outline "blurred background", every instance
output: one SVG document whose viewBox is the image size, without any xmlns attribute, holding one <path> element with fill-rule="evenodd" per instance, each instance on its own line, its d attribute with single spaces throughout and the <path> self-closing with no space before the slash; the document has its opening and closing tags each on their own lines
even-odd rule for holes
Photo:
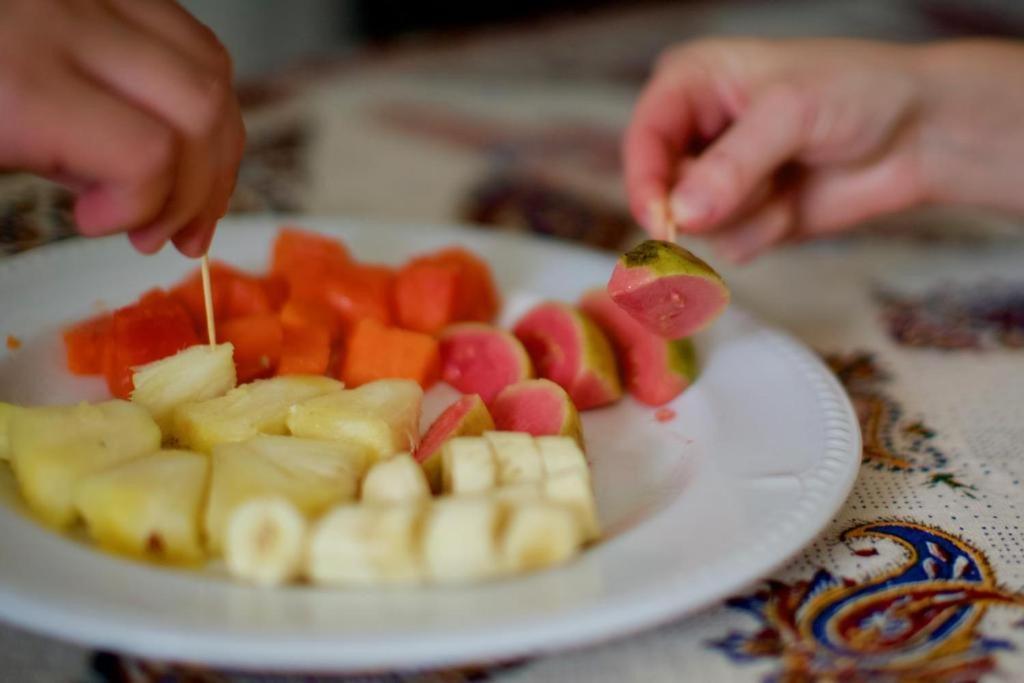
<svg viewBox="0 0 1024 683">
<path fill-rule="evenodd" d="M 648 34 L 637 53 L 649 52 L 678 39 L 707 34 L 810 35 L 843 35 L 915 40 L 965 34 L 1020 36 L 1024 26 L 1024 3 L 1016 0 L 741 0 L 657 2 L 624 2 L 584 0 L 507 0 L 483 3 L 449 2 L 418 3 L 393 0 L 187 0 L 182 4 L 216 31 L 235 56 L 240 78 L 252 78 L 287 65 L 297 59 L 350 55 L 361 46 L 399 41 L 409 43 L 437 33 L 469 32 L 475 29 L 511 28 L 509 24 L 550 20 L 596 26 L 629 22 L 631 30 L 645 23 Z M 607 42 L 590 45 L 590 52 L 615 50 L 611 32 Z"/>
<path fill-rule="evenodd" d="M 1020 0 L 697 0 L 673 2 L 517 1 L 413 3 L 394 0 L 182 0 L 185 6 L 219 35 L 235 59 L 239 93 L 247 121 L 249 142 L 232 208 L 234 212 L 314 213 L 403 222 L 468 223 L 572 239 L 605 248 L 617 248 L 636 236 L 636 227 L 627 211 L 619 171 L 618 142 L 636 96 L 656 56 L 669 45 L 697 37 L 717 35 L 790 36 L 853 36 L 910 42 L 972 35 L 1024 38 L 1024 3 Z M 10 252 L 74 234 L 69 218 L 70 198 L 60 189 L 32 178 L 0 176 L 0 248 Z"/>
</svg>

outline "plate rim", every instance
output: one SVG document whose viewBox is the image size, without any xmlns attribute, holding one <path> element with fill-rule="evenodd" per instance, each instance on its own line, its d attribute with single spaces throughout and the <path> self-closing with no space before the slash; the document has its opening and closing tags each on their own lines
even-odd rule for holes
<svg viewBox="0 0 1024 683">
<path fill-rule="evenodd" d="M 180 627 L 164 627 L 157 614 L 141 634 L 135 623 L 121 624 L 86 614 L 71 613 L 60 604 L 15 594 L 0 575 L 0 620 L 34 632 L 92 647 L 111 648 L 145 658 L 176 661 L 187 651 L 187 660 L 240 670 L 307 671 L 356 671 L 435 668 L 488 660 L 497 661 L 582 648 L 635 634 L 704 610 L 778 570 L 821 534 L 848 498 L 860 470 L 861 438 L 858 419 L 847 393 L 818 356 L 791 335 L 769 326 L 733 303 L 731 315 L 744 316 L 757 324 L 756 334 L 801 370 L 825 416 L 823 440 L 827 447 L 813 467 L 800 475 L 802 493 L 799 501 L 769 531 L 743 551 L 629 596 L 608 598 L 553 616 L 535 616 L 521 619 L 515 629 L 506 622 L 460 633 L 430 637 L 414 630 L 401 634 L 353 636 L 303 635 L 291 641 L 279 634 L 231 634 L 218 630 L 216 640 Z M 225 226 L 296 222 L 317 231 L 337 234 L 345 225 L 400 230 L 436 228 L 451 233 L 463 233 L 473 225 L 402 223 L 323 216 L 284 216 L 260 214 L 224 220 Z M 103 249 L 107 240 L 83 241 L 53 243 L 0 261 L 0 275 L 29 266 L 32 262 L 85 248 Z M 698 599 L 672 601 L 680 585 L 714 573 L 716 588 Z M 490 231 L 484 239 L 521 243 L 525 237 L 542 245 L 545 241 L 534 236 L 501 234 Z M 557 242 L 559 248 L 602 255 L 607 253 L 583 245 Z M 277 647 L 259 647 L 272 638 Z M 720 566 L 727 559 L 738 569 Z M 818 522 L 807 525 L 808 513 Z"/>
</svg>

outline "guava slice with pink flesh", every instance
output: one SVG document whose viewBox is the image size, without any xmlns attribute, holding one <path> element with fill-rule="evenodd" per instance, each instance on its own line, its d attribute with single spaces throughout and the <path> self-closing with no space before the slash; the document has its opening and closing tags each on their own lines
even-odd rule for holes
<svg viewBox="0 0 1024 683">
<path fill-rule="evenodd" d="M 616 264 L 607 288 L 612 299 L 642 325 L 663 338 L 674 339 L 688 337 L 709 325 L 723 312 L 730 300 L 730 292 L 721 277 L 712 267 L 687 250 L 673 243 L 648 240 L 625 253 Z"/>
<path fill-rule="evenodd" d="M 653 406 L 661 406 L 682 393 L 695 380 L 697 369 L 694 347 L 689 339 L 666 339 L 650 331 L 614 302 L 605 289 L 595 289 L 584 294 L 580 301 L 580 307 L 608 336 L 616 353 L 628 392 L 638 401 Z"/>
<path fill-rule="evenodd" d="M 551 380 L 566 390 L 578 410 L 585 410 L 600 407 L 614 402 L 622 396 L 622 390 L 615 358 L 609 341 L 593 321 L 576 308 L 560 302 L 545 302 L 534 307 L 521 318 L 514 327 L 515 336 L 523 343 L 540 376 Z"/>
<path fill-rule="evenodd" d="M 460 436 L 480 436 L 486 432 L 495 430 L 495 423 L 487 407 L 478 394 L 464 395 L 452 404 L 434 420 L 422 438 L 413 455 L 422 466 L 434 490 L 439 490 L 441 479 L 441 448 L 447 440 Z"/>
<path fill-rule="evenodd" d="M 440 350 L 442 361 L 442 379 L 461 392 L 479 394 L 486 404 L 490 404 L 501 390 L 511 384 L 533 377 L 533 366 L 526 350 L 518 339 L 506 331 L 481 323 L 462 323 L 445 328 L 440 338 Z"/>
<path fill-rule="evenodd" d="M 575 406 L 567 393 L 562 387 L 547 379 L 532 379 L 508 386 L 497 397 L 491 406 L 491 410 L 497 430 L 504 431 L 525 432 L 535 436 L 570 436 L 582 444 L 582 434 L 579 415 Z"/>
</svg>

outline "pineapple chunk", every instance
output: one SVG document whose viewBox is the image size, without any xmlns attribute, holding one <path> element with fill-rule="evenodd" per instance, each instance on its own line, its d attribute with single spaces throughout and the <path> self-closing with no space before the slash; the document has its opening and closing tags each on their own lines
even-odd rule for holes
<svg viewBox="0 0 1024 683">
<path fill-rule="evenodd" d="M 423 570 L 420 549 L 420 533 L 424 507 L 416 504 L 384 505 L 345 505 L 335 508 L 321 519 L 315 528 L 310 541 L 307 573 L 315 582 L 334 585 L 364 585 L 414 583 L 423 579 Z"/>
<path fill-rule="evenodd" d="M 76 514 L 73 502 L 73 487 L 83 476 L 126 460 L 157 451 L 160 447 L 160 429 L 146 410 L 126 401 L 114 400 L 92 405 L 84 403 L 76 406 L 27 408 L 16 410 L 9 420 L 8 433 L 11 463 L 21 491 L 29 506 L 43 521 L 61 528 L 75 520 Z"/>
<path fill-rule="evenodd" d="M 577 470 L 563 472 L 545 479 L 543 483 L 545 498 L 550 501 L 564 505 L 574 513 L 582 529 L 586 540 L 596 539 L 600 534 L 600 528 L 596 509 L 596 505 L 588 474 Z"/>
<path fill-rule="evenodd" d="M 498 543 L 498 534 L 502 518 L 502 509 L 496 501 L 487 497 L 456 496 L 443 498 L 434 502 L 427 516 L 422 539 L 424 560 L 428 576 L 435 581 L 445 583 L 480 580 L 495 577 L 501 573 L 502 565 Z"/>
<path fill-rule="evenodd" d="M 215 346 L 199 345 L 190 347 L 174 355 L 143 366 L 136 369 L 133 376 L 134 390 L 131 397 L 132 401 L 146 408 L 154 417 L 164 434 L 172 433 L 174 410 L 181 405 L 206 400 L 223 395 L 236 386 L 236 373 L 233 358 L 233 344 L 227 343 Z"/>
<path fill-rule="evenodd" d="M 91 535 L 100 546 L 112 551 L 137 556 L 145 556 L 175 562 L 192 562 L 202 559 L 203 553 L 200 539 L 200 515 L 206 488 L 208 457 L 194 452 L 175 450 L 164 450 L 117 464 L 84 477 L 75 486 L 73 502 L 85 521 Z"/>
<path fill-rule="evenodd" d="M 520 502 L 510 508 L 501 537 L 500 549 L 504 570 L 512 573 L 526 572 L 561 564 L 577 554 L 583 541 L 583 532 L 574 514 L 565 506 L 550 502 L 537 500 Z"/>
<path fill-rule="evenodd" d="M 544 469 L 538 449 L 531 434 L 520 432 L 495 431 L 484 434 L 494 453 L 498 468 L 498 480 L 501 485 L 540 480 L 544 478 Z"/>
<path fill-rule="evenodd" d="M 409 453 L 403 453 L 387 459 L 379 461 L 371 467 L 363 482 L 361 498 L 364 502 L 375 504 L 383 504 L 407 502 L 411 503 L 428 500 L 431 496 L 430 489 L 423 469 Z"/>
<path fill-rule="evenodd" d="M 441 451 L 442 486 L 444 492 L 456 494 L 474 494 L 491 490 L 498 484 L 497 465 L 491 449 L 487 441 L 480 437 L 457 437 L 445 443 Z"/>
<path fill-rule="evenodd" d="M 306 516 L 316 516 L 332 505 L 355 499 L 360 479 L 365 471 L 369 458 L 364 448 L 356 444 L 280 436 L 257 436 L 247 441 L 221 444 L 214 448 L 209 495 L 204 522 L 209 551 L 217 553 L 221 551 L 229 518 L 235 508 L 251 499 L 277 495 L 289 500 Z"/>
<path fill-rule="evenodd" d="M 6 403 L 0 402 L 0 461 L 5 461 L 10 459 L 9 437 L 8 438 L 10 420 L 12 416 L 19 408 L 18 406 Z"/>
<path fill-rule="evenodd" d="M 423 390 L 416 382 L 396 379 L 371 382 L 354 389 L 334 393 L 305 401 L 293 406 L 287 421 L 288 428 L 293 435 L 302 437 L 351 441 L 364 444 L 374 452 L 377 459 L 386 458 L 399 452 L 412 450 L 417 441 Z"/>
<path fill-rule="evenodd" d="M 181 445 L 209 454 L 218 443 L 243 441 L 261 434 L 282 435 L 286 433 L 286 421 L 290 406 L 310 398 L 340 391 L 344 386 L 338 381 L 322 376 L 288 376 L 256 381 L 233 389 L 223 396 L 180 406 L 175 410 L 173 435 Z"/>
</svg>

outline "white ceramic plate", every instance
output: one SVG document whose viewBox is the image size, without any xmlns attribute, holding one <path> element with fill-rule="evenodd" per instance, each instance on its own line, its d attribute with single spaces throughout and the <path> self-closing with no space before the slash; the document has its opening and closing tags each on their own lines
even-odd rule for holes
<svg viewBox="0 0 1024 683">
<path fill-rule="evenodd" d="M 80 542 L 45 530 L 21 512 L 7 468 L 0 469 L 0 617 L 33 630 L 83 643 L 153 657 L 259 669 L 340 670 L 420 668 L 511 657 L 581 645 L 642 629 L 708 606 L 774 570 L 812 540 L 844 502 L 861 462 L 859 430 L 845 393 L 814 355 L 795 341 L 733 308 L 697 341 L 702 377 L 670 406 L 679 416 L 667 423 L 657 422 L 653 410 L 627 399 L 611 408 L 585 413 L 584 424 L 606 539 L 566 567 L 522 578 L 469 587 L 337 592 L 307 587 L 261 590 L 232 583 L 216 570 L 187 572 L 144 565 L 99 553 Z M 58 327 L 102 305 L 120 305 L 152 286 L 170 284 L 195 266 L 169 250 L 151 259 L 136 256 L 123 238 L 59 245 L 0 262 L 0 335 L 16 334 L 25 346 L 0 360 L 0 400 L 28 403 L 57 403 L 103 396 L 100 382 L 73 378 L 63 372 Z M 478 251 L 492 264 L 506 298 L 506 323 L 540 297 L 574 300 L 583 290 L 605 284 L 614 261 L 607 255 L 526 237 L 426 226 L 391 227 L 333 220 L 301 219 L 302 224 L 341 235 L 360 258 L 397 263 L 411 253 L 458 242 Z M 218 234 L 213 255 L 245 267 L 264 268 L 278 219 L 225 220 Z"/>
</svg>

